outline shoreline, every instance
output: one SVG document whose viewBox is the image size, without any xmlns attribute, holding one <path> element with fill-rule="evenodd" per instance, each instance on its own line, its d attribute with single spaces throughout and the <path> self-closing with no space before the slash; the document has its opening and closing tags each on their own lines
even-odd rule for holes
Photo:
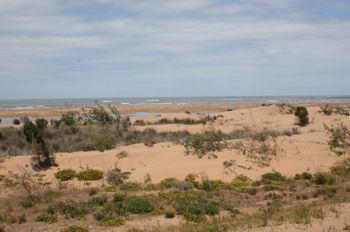
<svg viewBox="0 0 350 232">
<path fill-rule="evenodd" d="M 276 103 L 272 104 L 262 104 L 252 103 L 250 104 L 196 104 L 180 105 L 142 106 L 121 106 L 117 107 L 118 111 L 122 114 L 130 114 L 143 112 L 146 113 L 179 113 L 188 111 L 192 113 L 198 112 L 209 111 L 217 111 L 222 112 L 232 108 L 237 109 L 248 109 L 253 108 L 264 105 L 277 105 Z M 64 113 L 71 111 L 77 111 L 81 112 L 81 108 L 47 108 L 45 109 L 31 109 L 9 110 L 0 110 L 0 118 L 13 118 L 26 116 L 35 117 L 55 117 L 60 116 Z M 313 107 L 317 106 L 332 105 L 350 105 L 350 102 L 331 102 L 313 103 L 277 103 L 280 104 L 288 104 L 296 106 L 296 105 Z"/>
</svg>

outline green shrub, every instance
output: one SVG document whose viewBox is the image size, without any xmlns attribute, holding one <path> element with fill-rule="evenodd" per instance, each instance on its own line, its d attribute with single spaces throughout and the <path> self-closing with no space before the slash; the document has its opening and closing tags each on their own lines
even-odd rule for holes
<svg viewBox="0 0 350 232">
<path fill-rule="evenodd" d="M 345 176 L 349 176 L 350 174 L 350 158 L 349 158 L 347 159 L 346 159 L 332 167 L 331 168 L 331 173 L 335 174 L 336 175 Z"/>
<path fill-rule="evenodd" d="M 175 178 L 166 178 L 164 179 L 160 182 L 160 186 L 163 188 L 170 188 L 175 186 L 176 182 L 177 182 L 179 181 Z"/>
<path fill-rule="evenodd" d="M 71 226 L 67 227 L 61 230 L 61 232 L 89 232 L 89 230 L 85 228 L 78 226 Z"/>
<path fill-rule="evenodd" d="M 150 202 L 149 201 L 149 200 L 144 197 L 130 197 L 125 200 L 125 205 L 127 210 L 132 213 L 137 214 L 141 214 L 148 213 L 154 210 L 154 208 Z"/>
<path fill-rule="evenodd" d="M 280 173 L 278 172 L 273 172 L 271 173 L 267 173 L 262 175 L 261 182 L 268 184 L 272 182 L 273 181 L 275 181 L 284 182 L 286 179 L 287 178 Z"/>
<path fill-rule="evenodd" d="M 55 173 L 55 177 L 61 181 L 67 181 L 72 179 L 76 177 L 77 176 L 77 172 L 75 170 L 71 169 L 66 169 L 59 171 Z"/>
<path fill-rule="evenodd" d="M 124 183 L 119 186 L 120 190 L 127 191 L 136 191 L 141 189 L 141 184 L 136 182 L 127 182 L 125 183 Z"/>
<path fill-rule="evenodd" d="M 87 170 L 82 171 L 77 174 L 77 178 L 80 180 L 90 181 L 99 180 L 103 178 L 103 172 L 98 170 L 91 169 L 87 169 Z"/>
<path fill-rule="evenodd" d="M 35 221 L 40 222 L 52 223 L 57 222 L 57 216 L 52 214 L 45 213 L 38 215 L 35 219 Z"/>
<path fill-rule="evenodd" d="M 118 185 L 123 184 L 126 179 L 128 179 L 131 173 L 129 172 L 123 172 L 118 168 L 114 168 L 116 169 L 109 170 L 107 173 L 107 182 L 112 185 Z"/>
<path fill-rule="evenodd" d="M 118 217 L 108 216 L 100 220 L 99 224 L 102 226 L 120 226 L 125 224 L 125 220 L 121 218 Z"/>
<path fill-rule="evenodd" d="M 334 184 L 336 180 L 335 176 L 325 173 L 319 173 L 321 172 L 314 174 L 314 180 L 312 181 L 318 185 L 327 185 L 327 184 L 329 185 Z"/>
<path fill-rule="evenodd" d="M 307 107 L 299 106 L 298 106 L 295 111 L 295 115 L 298 119 L 298 125 L 303 126 L 307 126 L 305 125 L 309 124 L 309 121 L 308 112 L 306 108 Z"/>
<path fill-rule="evenodd" d="M 304 179 L 305 180 L 311 180 L 312 178 L 312 174 L 311 174 L 307 172 L 303 172 L 302 174 L 296 174 L 294 178 L 296 180 Z"/>
</svg>

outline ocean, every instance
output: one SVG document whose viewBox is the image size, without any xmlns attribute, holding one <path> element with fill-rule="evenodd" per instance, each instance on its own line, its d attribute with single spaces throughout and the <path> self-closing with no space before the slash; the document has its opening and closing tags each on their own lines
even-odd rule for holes
<svg viewBox="0 0 350 232">
<path fill-rule="evenodd" d="M 9 110 L 32 109 L 59 108 L 87 107 L 100 105 L 105 106 L 110 105 L 118 107 L 123 106 L 136 106 L 169 105 L 205 104 L 256 104 L 291 103 L 315 103 L 330 102 L 328 103 L 337 102 L 350 102 L 350 96 L 253 96 L 229 96 L 225 97 L 164 97 L 142 98 L 88 98 L 80 99 L 76 98 L 72 99 L 46 99 L 8 100 L 0 100 L 0 110 Z"/>
</svg>

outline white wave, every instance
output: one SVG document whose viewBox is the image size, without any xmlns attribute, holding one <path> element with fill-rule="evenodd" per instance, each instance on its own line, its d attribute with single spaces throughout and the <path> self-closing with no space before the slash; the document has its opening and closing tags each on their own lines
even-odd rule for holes
<svg viewBox="0 0 350 232">
<path fill-rule="evenodd" d="M 120 105 L 130 105 L 130 103 L 128 102 L 124 102 L 120 103 Z"/>
<path fill-rule="evenodd" d="M 101 102 L 106 103 L 111 103 L 113 101 L 109 100 L 104 100 Z"/>
<path fill-rule="evenodd" d="M 145 101 L 149 102 L 159 102 L 161 100 L 157 99 L 152 99 L 148 100 Z"/>
<path fill-rule="evenodd" d="M 223 98 L 225 99 L 220 99 L 224 101 L 238 100 L 244 100 L 240 98 Z"/>
</svg>

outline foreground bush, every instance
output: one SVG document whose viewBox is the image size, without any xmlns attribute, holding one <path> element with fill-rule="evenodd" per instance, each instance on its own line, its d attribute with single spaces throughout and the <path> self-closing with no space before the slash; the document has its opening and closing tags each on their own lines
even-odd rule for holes
<svg viewBox="0 0 350 232">
<path fill-rule="evenodd" d="M 98 170 L 91 169 L 87 169 L 87 170 L 82 171 L 77 174 L 77 178 L 80 180 L 91 181 L 103 179 L 103 172 Z"/>
<path fill-rule="evenodd" d="M 66 169 L 59 171 L 56 173 L 55 174 L 56 179 L 58 179 L 62 181 L 67 181 L 72 179 L 76 177 L 77 176 L 77 172 L 75 170 L 71 169 Z"/>
</svg>

